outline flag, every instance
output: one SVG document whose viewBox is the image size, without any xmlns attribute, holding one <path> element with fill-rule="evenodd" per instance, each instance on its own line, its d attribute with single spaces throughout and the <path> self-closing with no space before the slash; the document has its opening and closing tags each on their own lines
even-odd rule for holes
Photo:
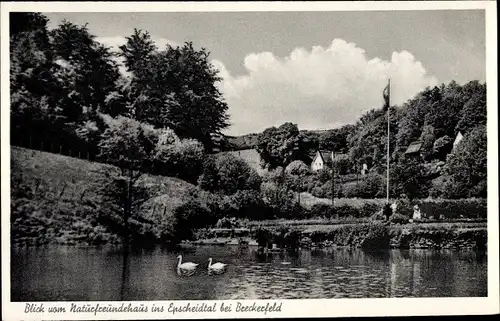
<svg viewBox="0 0 500 321">
<path fill-rule="evenodd" d="M 383 91 L 384 105 L 383 111 L 387 111 L 390 104 L 390 81 L 384 89 Z"/>
</svg>

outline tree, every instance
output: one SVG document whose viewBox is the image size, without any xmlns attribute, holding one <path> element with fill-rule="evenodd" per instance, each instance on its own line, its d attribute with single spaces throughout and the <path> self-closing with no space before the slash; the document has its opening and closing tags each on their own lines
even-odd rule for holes
<svg viewBox="0 0 500 321">
<path fill-rule="evenodd" d="M 214 157 L 208 156 L 205 160 L 203 166 L 203 171 L 201 176 L 199 177 L 198 184 L 201 189 L 211 192 L 216 192 L 219 188 L 219 181 L 218 170 L 215 159 Z"/>
<path fill-rule="evenodd" d="M 446 155 L 450 152 L 453 146 L 453 140 L 450 136 L 445 135 L 436 140 L 435 141 L 433 147 L 433 152 L 436 156 L 438 158 L 442 160 L 446 160 Z"/>
<path fill-rule="evenodd" d="M 119 47 L 120 51 L 120 56 L 124 58 L 124 64 L 128 71 L 132 73 L 136 81 L 142 82 L 148 77 L 147 69 L 156 53 L 157 48 L 149 33 L 146 31 L 139 30 L 135 28 L 134 33 L 130 36 L 126 37 L 126 44 Z"/>
<path fill-rule="evenodd" d="M 343 153 L 348 151 L 348 135 L 355 130 L 355 125 L 346 125 L 337 129 L 331 130 L 322 135 L 319 141 L 319 148 L 323 150 L 327 150 L 339 152 Z"/>
<path fill-rule="evenodd" d="M 454 195 L 448 195 L 455 197 L 471 197 L 475 196 L 486 197 L 487 185 L 487 139 L 486 126 L 479 126 L 474 129 L 459 143 L 454 151 L 448 156 L 447 163 L 445 167 L 445 173 L 450 177 L 454 192 Z"/>
<path fill-rule="evenodd" d="M 256 148 L 261 157 L 264 166 L 270 169 L 274 169 L 278 167 L 285 167 L 293 161 L 296 160 L 305 160 L 307 155 L 303 143 L 303 137 L 300 133 L 296 124 L 286 123 L 277 128 L 275 127 L 268 128 L 259 135 L 258 144 Z"/>
<path fill-rule="evenodd" d="M 457 133 L 460 131 L 464 134 L 475 128 L 476 126 L 481 125 L 486 125 L 486 116 L 487 112 L 486 105 L 486 85 L 485 85 L 478 88 L 477 91 L 473 92 L 473 96 L 465 103 L 461 113 L 460 119 L 457 124 L 455 132 Z"/>
<path fill-rule="evenodd" d="M 51 35 L 54 57 L 60 66 L 72 69 L 70 79 L 61 79 L 61 90 L 59 104 L 70 121 L 76 121 L 80 116 L 93 117 L 100 109 L 105 109 L 107 96 L 115 90 L 115 86 L 119 76 L 118 68 L 109 49 L 95 40 L 95 35 L 91 34 L 86 26 L 77 26 L 65 20 L 55 29 L 51 31 Z"/>
<path fill-rule="evenodd" d="M 285 169 L 285 173 L 289 175 L 291 175 L 303 177 L 310 174 L 311 172 L 310 168 L 303 162 L 299 160 L 298 160 L 291 162 Z"/>
<path fill-rule="evenodd" d="M 165 176 L 174 176 L 195 184 L 202 172 L 203 161 L 205 156 L 203 147 L 198 141 L 191 139 L 180 139 L 170 128 L 165 129 L 158 129 L 159 141 L 156 150 L 154 165 L 152 171 L 157 174 Z"/>
<path fill-rule="evenodd" d="M 320 137 L 321 137 L 318 133 L 310 131 L 304 131 L 300 133 L 304 141 L 302 143 L 304 147 L 305 153 L 310 155 L 311 154 L 315 153 L 320 147 L 319 148 L 320 141 Z"/>
<path fill-rule="evenodd" d="M 263 182 L 261 188 L 261 192 L 262 198 L 267 205 L 271 210 L 274 217 L 286 217 L 294 212 L 296 207 L 297 201 L 296 197 L 293 191 L 289 190 L 286 186 L 277 184 L 273 182 Z"/>
<path fill-rule="evenodd" d="M 149 165 L 154 156 L 158 140 L 155 132 L 152 126 L 143 124 L 134 120 L 123 117 L 118 117 L 117 119 L 107 118 L 108 126 L 109 126 L 103 134 L 102 139 L 99 144 L 100 152 L 99 157 L 107 163 L 114 165 L 119 169 L 118 173 L 106 175 L 110 183 L 103 184 L 101 194 L 107 197 L 104 199 L 120 212 L 124 227 L 124 240 L 126 247 L 129 242 L 129 220 L 137 207 L 144 202 L 143 193 L 137 186 L 137 181 L 142 175 L 142 170 Z"/>
<path fill-rule="evenodd" d="M 420 140 L 422 143 L 421 152 L 423 155 L 424 159 L 428 160 L 432 159 L 432 157 L 434 153 L 434 146 L 435 138 L 434 129 L 431 125 L 427 125 L 423 127 L 421 137 L 420 135 Z"/>
<path fill-rule="evenodd" d="M 56 91 L 56 83 L 51 71 L 53 67 L 51 47 L 47 27 L 48 20 L 44 15 L 37 13 L 11 13 L 10 22 L 10 79 L 11 101 L 11 138 L 19 139 L 31 137 L 44 138 L 57 129 L 58 126 L 51 125 L 54 119 L 50 119 L 57 114 L 51 94 Z"/>
<path fill-rule="evenodd" d="M 303 186 L 306 181 L 306 177 L 311 174 L 310 168 L 304 162 L 300 161 L 292 161 L 285 169 L 285 180 L 286 184 L 292 189 L 297 192 L 302 192 Z"/>
<path fill-rule="evenodd" d="M 200 187 L 213 192 L 221 192 L 226 195 L 231 195 L 241 190 L 259 190 L 261 182 L 261 179 L 257 172 L 252 168 L 242 159 L 228 153 L 207 161 L 206 160 L 203 173 L 199 179 L 199 183 Z"/>
<path fill-rule="evenodd" d="M 413 157 L 405 157 L 391 167 L 391 179 L 390 184 L 391 194 L 400 197 L 405 194 L 409 199 L 420 198 L 424 198 L 428 196 L 428 192 L 430 188 L 430 181 L 427 174 L 426 169 L 419 158 Z"/>
<path fill-rule="evenodd" d="M 221 205 L 221 211 L 223 216 L 228 217 L 246 218 L 256 220 L 262 219 L 266 218 L 266 208 L 258 190 L 240 190 L 233 194 L 229 196 L 225 196 Z"/>
<path fill-rule="evenodd" d="M 119 48 L 128 70 L 132 72 L 132 82 L 127 94 L 128 98 L 128 105 L 133 117 L 139 120 L 148 122 L 159 128 L 172 128 L 179 137 L 196 139 L 202 143 L 207 151 L 211 150 L 213 145 L 211 135 L 219 133 L 228 126 L 228 107 L 215 84 L 221 80 L 217 71 L 209 61 L 209 54 L 204 47 L 196 51 L 191 42 L 186 42 L 183 46 L 175 47 L 168 44 L 164 50 L 157 50 L 148 33 L 136 29 L 133 35 L 127 38 L 127 44 Z"/>
</svg>

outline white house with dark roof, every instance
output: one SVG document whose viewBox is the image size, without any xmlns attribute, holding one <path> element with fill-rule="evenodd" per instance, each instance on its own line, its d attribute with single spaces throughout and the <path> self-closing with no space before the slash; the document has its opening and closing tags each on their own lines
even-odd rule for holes
<svg viewBox="0 0 500 321">
<path fill-rule="evenodd" d="M 326 168 L 332 166 L 333 152 L 329 151 L 322 151 L 318 150 L 313 158 L 312 162 L 311 163 L 311 170 L 314 171 L 318 171 Z"/>
</svg>

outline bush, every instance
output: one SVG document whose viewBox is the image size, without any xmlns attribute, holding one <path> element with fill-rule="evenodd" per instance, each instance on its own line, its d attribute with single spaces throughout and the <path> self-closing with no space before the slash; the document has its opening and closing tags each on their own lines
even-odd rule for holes
<svg viewBox="0 0 500 321">
<path fill-rule="evenodd" d="M 230 154 L 224 154 L 214 159 L 207 159 L 205 162 L 202 175 L 198 181 L 200 187 L 209 191 L 219 191 L 227 195 L 231 195 L 241 190 L 259 190 L 261 183 L 261 178 L 256 171 L 252 168 L 242 159 Z"/>
<path fill-rule="evenodd" d="M 297 160 L 292 162 L 285 168 L 285 172 L 287 175 L 291 175 L 295 176 L 302 177 L 309 175 L 311 172 L 310 168 L 303 162 L 299 160 Z"/>
<path fill-rule="evenodd" d="M 332 215 L 333 209 L 331 205 L 327 204 L 320 203 L 318 204 L 314 204 L 311 208 L 309 212 L 309 217 L 313 218 L 326 217 L 331 217 Z"/>
<path fill-rule="evenodd" d="M 428 217 L 431 216 L 438 219 L 442 214 L 446 219 L 471 218 L 480 218 L 487 219 L 487 199 L 473 199 L 441 200 L 425 200 L 418 202 L 422 214 Z"/>
<path fill-rule="evenodd" d="M 193 229 L 205 227 L 215 223 L 214 221 L 214 217 L 210 211 L 197 199 L 191 199 L 175 209 L 174 213 L 175 223 L 175 239 L 178 241 L 189 239 L 191 239 L 193 235 Z"/>
<path fill-rule="evenodd" d="M 370 217 L 376 213 L 381 212 L 379 211 L 383 208 L 381 206 L 375 203 L 367 203 L 363 204 L 359 211 L 359 216 L 356 217 Z"/>
<path fill-rule="evenodd" d="M 384 216 L 383 211 L 379 211 L 377 212 L 371 216 L 370 215 L 370 220 L 373 221 L 385 221 L 386 219 L 385 214 Z"/>
<path fill-rule="evenodd" d="M 284 187 L 271 182 L 266 182 L 261 185 L 261 196 L 267 206 L 271 212 L 271 216 L 279 218 L 284 218 L 289 217 L 293 215 L 297 212 L 297 199 L 296 194 Z"/>
<path fill-rule="evenodd" d="M 328 169 L 322 169 L 318 171 L 317 171 L 313 177 L 316 180 L 322 183 L 323 184 L 328 182 L 331 180 L 332 176 Z"/>
<path fill-rule="evenodd" d="M 383 197 L 383 187 L 384 183 L 381 176 L 377 174 L 370 173 L 359 183 L 357 191 L 358 193 L 357 197 L 364 198 L 376 198 Z"/>
<path fill-rule="evenodd" d="M 158 142 L 156 148 L 156 154 L 154 158 L 154 172 L 164 176 L 172 176 L 177 177 L 192 183 L 196 183 L 203 167 L 204 155 L 204 148 L 201 143 L 193 139 L 179 139 L 171 129 L 161 129 L 158 134 Z"/>
<path fill-rule="evenodd" d="M 248 190 L 241 190 L 230 196 L 225 196 L 220 206 L 221 212 L 223 216 L 233 216 L 239 218 L 247 218 L 253 220 L 258 220 L 267 218 L 269 215 L 269 209 L 262 199 L 259 192 Z"/>
<path fill-rule="evenodd" d="M 237 228 L 241 227 L 241 223 L 240 222 L 237 218 L 233 217 L 229 218 L 228 217 L 224 217 L 220 219 L 219 219 L 216 224 L 216 228 L 227 228 L 231 229 L 233 228 Z"/>
<path fill-rule="evenodd" d="M 348 156 L 349 155 L 345 155 L 343 156 L 337 156 L 335 159 L 334 164 L 336 173 L 343 175 L 349 174 L 354 165 L 353 163 Z"/>
<path fill-rule="evenodd" d="M 394 224 L 405 224 L 409 222 L 409 217 L 401 214 L 395 213 L 391 215 L 389 221 Z"/>
</svg>

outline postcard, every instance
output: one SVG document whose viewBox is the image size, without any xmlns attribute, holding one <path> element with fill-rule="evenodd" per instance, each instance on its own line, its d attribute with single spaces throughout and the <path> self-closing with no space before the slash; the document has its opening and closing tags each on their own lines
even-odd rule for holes
<svg viewBox="0 0 500 321">
<path fill-rule="evenodd" d="M 488 1 L 359 2 L 76 2 L 6 2 L 1 4 L 1 36 L 2 291 L 2 320 L 189 319 L 460 315 L 499 314 L 497 60 L 496 2 Z"/>
</svg>

